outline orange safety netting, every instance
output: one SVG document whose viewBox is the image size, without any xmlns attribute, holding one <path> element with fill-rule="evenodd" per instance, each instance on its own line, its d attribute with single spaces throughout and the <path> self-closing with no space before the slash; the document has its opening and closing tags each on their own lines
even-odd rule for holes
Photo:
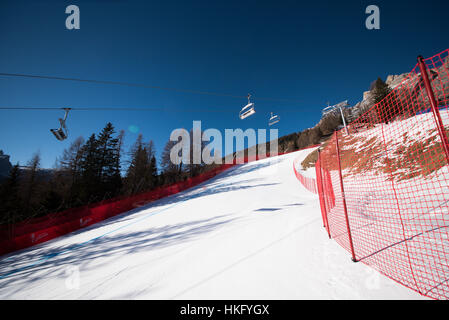
<svg viewBox="0 0 449 320">
<path fill-rule="evenodd" d="M 324 224 L 331 238 L 352 254 L 355 260 L 366 263 L 392 279 L 426 296 L 437 299 L 449 299 L 449 155 L 448 151 L 449 111 L 449 49 L 430 58 L 421 60 L 402 82 L 396 86 L 387 97 L 362 113 L 347 127 L 348 131 L 340 130 L 322 147 L 316 167 L 317 173 L 317 184 Z M 426 70 L 427 78 L 420 70 Z"/>
<path fill-rule="evenodd" d="M 301 174 L 300 170 L 298 170 L 296 166 L 300 166 L 300 165 L 297 158 L 293 162 L 293 170 L 295 175 L 298 180 L 303 186 L 305 188 L 309 191 L 317 195 L 318 191 L 316 180 L 315 178 L 309 177 L 302 174 Z M 311 148 L 315 148 L 319 146 L 320 145 L 313 145 L 300 150 L 303 150 Z"/>
</svg>

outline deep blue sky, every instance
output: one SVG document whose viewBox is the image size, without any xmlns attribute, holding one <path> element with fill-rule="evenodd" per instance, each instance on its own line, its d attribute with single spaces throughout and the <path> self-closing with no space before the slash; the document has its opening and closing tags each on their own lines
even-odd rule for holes
<svg viewBox="0 0 449 320">
<path fill-rule="evenodd" d="M 204 128 L 267 128 L 267 119 L 270 111 L 278 112 L 282 120 L 279 126 L 279 136 L 312 127 L 320 119 L 320 111 L 327 101 L 336 103 L 346 99 L 353 105 L 361 99 L 363 93 L 376 78 L 410 71 L 415 64 L 417 55 L 431 56 L 449 47 L 449 1 L 229 1 L 61 1 L 40 1 L 2 0 L 0 6 L 0 72 L 38 74 L 89 79 L 131 82 L 167 87 L 227 93 L 239 96 L 252 92 L 256 106 L 257 114 L 241 122 L 237 114 L 246 100 L 157 90 L 59 81 L 0 77 L 0 107 L 163 107 L 168 111 L 136 112 L 73 111 L 68 120 L 70 141 L 58 142 L 48 130 L 56 126 L 60 111 L 0 111 L 0 149 L 11 155 L 12 162 L 26 163 L 33 153 L 40 150 L 44 167 L 51 167 L 55 160 L 74 138 L 97 132 L 110 120 L 118 130 L 125 129 L 127 146 L 133 143 L 138 134 L 128 131 L 130 125 L 138 126 L 146 141 L 153 138 L 159 155 L 172 130 L 180 127 L 191 128 L 193 120 L 201 120 Z M 71 4 L 79 5 L 81 13 L 81 30 L 65 29 L 65 7 Z M 381 30 L 365 29 L 365 8 L 370 4 L 379 5 L 381 13 Z M 230 111 L 221 113 L 171 112 L 171 108 L 182 109 L 215 109 Z M 257 101 L 257 97 L 292 99 L 298 102 Z"/>
</svg>

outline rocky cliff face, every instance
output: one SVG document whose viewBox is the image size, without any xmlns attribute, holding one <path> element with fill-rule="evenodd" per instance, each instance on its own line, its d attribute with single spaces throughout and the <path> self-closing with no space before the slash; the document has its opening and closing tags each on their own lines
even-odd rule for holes
<svg viewBox="0 0 449 320">
<path fill-rule="evenodd" d="M 407 73 L 403 73 L 405 74 L 397 75 L 388 75 L 386 80 L 385 83 L 391 87 L 393 89 L 396 87 L 411 74 Z"/>
<path fill-rule="evenodd" d="M 426 93 L 421 93 L 422 90 L 425 90 L 422 78 L 420 74 L 410 73 L 404 73 L 399 75 L 388 75 L 385 83 L 396 92 L 396 97 L 399 103 L 402 103 L 402 107 L 411 105 L 422 110 L 430 107 L 428 98 Z M 429 77 L 437 102 L 440 107 L 449 105 L 449 56 L 447 56 L 443 64 L 429 70 Z M 374 105 L 373 96 L 371 91 L 367 91 L 363 93 L 363 99 L 347 111 L 347 116 L 350 122 L 355 120 L 370 109 Z"/>
</svg>

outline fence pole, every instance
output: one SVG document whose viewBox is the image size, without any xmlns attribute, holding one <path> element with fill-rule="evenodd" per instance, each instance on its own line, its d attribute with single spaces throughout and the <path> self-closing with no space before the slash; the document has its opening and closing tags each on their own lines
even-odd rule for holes
<svg viewBox="0 0 449 320">
<path fill-rule="evenodd" d="M 315 163 L 316 168 L 316 172 L 318 172 L 318 170 L 320 170 L 320 174 L 317 173 L 316 177 L 318 192 L 317 192 L 319 196 L 320 201 L 320 206 L 322 201 L 322 192 L 319 191 L 323 189 L 318 188 L 318 183 L 322 186 L 321 182 L 321 178 L 320 159 L 320 150 L 318 147 L 317 152 L 318 158 L 316 164 Z M 323 221 L 323 227 L 327 228 L 326 227 L 326 223 L 324 215 L 324 211 L 321 205 L 321 209 Z"/>
<path fill-rule="evenodd" d="M 339 171 L 340 183 L 341 190 L 346 223 L 350 246 L 352 256 L 352 260 L 353 262 L 357 262 L 354 249 L 352 238 L 347 210 L 344 188 L 343 184 L 343 180 L 341 166 L 340 152 L 339 150 L 338 135 L 336 130 L 335 135 L 336 143 L 337 159 Z"/>
<path fill-rule="evenodd" d="M 429 98 L 433 115 L 434 115 L 434 119 L 436 123 L 447 161 L 449 165 L 449 143 L 447 137 L 445 133 L 444 127 L 439 111 L 438 107 L 432 87 L 429 80 L 427 72 L 427 68 L 423 60 L 423 56 L 418 56 L 418 62 L 421 73 L 424 83 L 428 98 Z"/>
<path fill-rule="evenodd" d="M 325 226 L 324 226 L 326 229 L 330 240 L 332 238 L 331 237 L 328 220 L 327 213 L 324 196 L 324 189 L 322 176 L 321 165 L 321 153 L 319 148 L 317 149 L 318 155 L 318 159 L 317 163 L 319 164 L 319 168 L 318 169 L 320 174 L 319 175 L 319 179 L 317 175 L 317 181 L 318 179 L 321 187 L 322 188 L 318 188 L 322 191 L 320 193 L 319 191 L 320 204 Z"/>
</svg>

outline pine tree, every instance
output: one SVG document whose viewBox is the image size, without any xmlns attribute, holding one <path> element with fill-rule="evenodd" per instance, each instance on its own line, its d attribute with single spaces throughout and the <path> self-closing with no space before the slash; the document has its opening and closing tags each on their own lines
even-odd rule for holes
<svg viewBox="0 0 449 320">
<path fill-rule="evenodd" d="M 80 171 L 80 166 L 82 154 L 82 148 L 85 140 L 81 137 L 79 137 L 72 142 L 68 149 L 64 149 L 62 157 L 57 160 L 58 164 L 58 169 L 65 170 L 69 172 L 72 176 L 76 176 Z"/>
<path fill-rule="evenodd" d="M 158 184 L 158 172 L 156 159 L 154 155 L 151 157 L 150 164 L 150 168 L 151 184 L 151 188 L 155 188 Z"/>
<path fill-rule="evenodd" d="M 81 152 L 82 154 L 80 161 L 81 177 L 75 184 L 74 189 L 74 196 L 76 197 L 76 201 L 80 204 L 84 204 L 98 200 L 101 193 L 99 189 L 100 181 L 98 174 L 99 170 L 99 161 L 97 147 L 98 143 L 95 134 L 92 134 L 82 148 Z"/>
<path fill-rule="evenodd" d="M 64 205 L 64 199 L 63 197 L 53 185 L 51 185 L 50 189 L 44 194 L 43 199 L 41 203 L 41 206 L 42 210 L 45 210 L 44 213 L 57 212 L 62 210 Z"/>
<path fill-rule="evenodd" d="M 380 102 L 391 92 L 391 88 L 380 78 L 376 78 L 378 79 L 372 83 L 371 86 L 371 90 L 374 103 L 376 104 Z"/>
<path fill-rule="evenodd" d="M 108 198 L 115 196 L 119 194 L 122 187 L 121 166 L 121 159 L 122 149 L 124 137 L 124 131 L 122 130 L 116 138 L 113 137 L 114 131 L 112 124 L 108 123 L 107 127 L 112 129 L 110 138 L 107 144 L 107 152 L 106 160 L 104 164 L 103 172 L 103 176 L 101 177 L 105 192 L 105 197 Z"/>
<path fill-rule="evenodd" d="M 74 192 L 74 187 L 81 177 L 82 171 L 81 164 L 83 153 L 84 138 L 79 137 L 74 141 L 72 142 L 69 148 L 64 150 L 62 157 L 57 160 L 57 172 L 53 180 L 53 185 L 58 188 L 57 193 L 61 194 L 65 202 L 70 206 L 73 200 Z M 57 196 L 53 195 L 52 197 L 54 198 Z"/>
<path fill-rule="evenodd" d="M 114 156 L 115 154 L 114 162 L 115 172 L 118 172 L 118 174 L 121 178 L 122 165 L 121 167 L 122 159 L 123 147 L 124 143 L 124 139 L 125 131 L 123 130 L 121 130 L 117 138 L 118 142 L 115 151 Z"/>
<path fill-rule="evenodd" d="M 138 137 L 131 149 L 130 154 L 131 159 L 129 167 L 128 167 L 125 179 L 124 192 L 129 195 L 131 194 L 135 194 L 139 188 L 140 181 L 141 181 L 139 177 L 142 173 L 142 163 L 143 137 L 140 133 Z"/>
<path fill-rule="evenodd" d="M 143 143 L 143 138 L 140 134 L 130 152 L 131 160 L 130 166 L 128 168 L 125 180 L 125 192 L 128 194 L 135 194 L 144 191 L 152 190 L 157 184 L 157 171 L 154 146 L 154 144 L 151 140 L 148 144 Z"/>
<path fill-rule="evenodd" d="M 170 154 L 173 147 L 177 142 L 172 141 L 168 140 L 166 144 L 162 153 L 161 162 L 161 167 L 164 173 L 164 179 L 163 184 L 176 182 L 181 180 L 182 176 L 183 169 L 183 165 L 182 161 L 178 164 L 176 164 L 171 161 Z"/>
<path fill-rule="evenodd" d="M 376 107 L 376 112 L 378 121 L 387 123 L 393 119 L 399 114 L 401 113 L 400 108 L 401 104 L 400 100 L 397 95 L 396 92 L 392 92 L 392 90 L 382 79 L 378 78 L 371 86 L 371 90 L 374 102 L 377 106 Z"/>
<path fill-rule="evenodd" d="M 119 141 L 118 139 L 113 137 L 114 132 L 115 134 L 114 128 L 110 122 L 104 127 L 97 140 L 98 162 L 98 177 L 102 183 L 107 183 L 116 173 L 116 163 L 115 154 L 117 150 Z"/>
<path fill-rule="evenodd" d="M 15 222 L 20 220 L 21 206 L 22 202 L 19 196 L 20 181 L 19 183 L 20 173 L 19 164 L 17 163 L 11 170 L 9 176 L 2 185 L 0 189 L 0 199 L 2 199 L 2 206 L 0 206 L 0 224 L 12 224 Z"/>
<path fill-rule="evenodd" d="M 39 198 L 37 193 L 37 189 L 39 184 L 38 172 L 40 168 L 40 162 L 41 160 L 39 152 L 35 153 L 27 164 L 27 170 L 25 175 L 24 190 L 24 209 L 27 215 L 32 212 L 32 206 L 39 202 Z"/>
<path fill-rule="evenodd" d="M 120 158 L 123 139 L 123 131 L 118 138 L 114 137 L 114 128 L 111 123 L 107 123 L 96 139 L 95 134 L 91 136 L 82 148 L 82 155 L 80 163 L 81 173 L 81 178 L 78 186 L 81 202 L 91 202 L 109 198 L 119 193 L 122 184 L 120 170 L 121 172 Z"/>
<path fill-rule="evenodd" d="M 146 190 L 150 190 L 156 187 L 157 185 L 157 171 L 156 152 L 155 148 L 154 143 L 151 139 L 146 145 L 145 143 L 146 155 L 146 164 L 147 164 L 145 173 L 146 179 Z"/>
</svg>

